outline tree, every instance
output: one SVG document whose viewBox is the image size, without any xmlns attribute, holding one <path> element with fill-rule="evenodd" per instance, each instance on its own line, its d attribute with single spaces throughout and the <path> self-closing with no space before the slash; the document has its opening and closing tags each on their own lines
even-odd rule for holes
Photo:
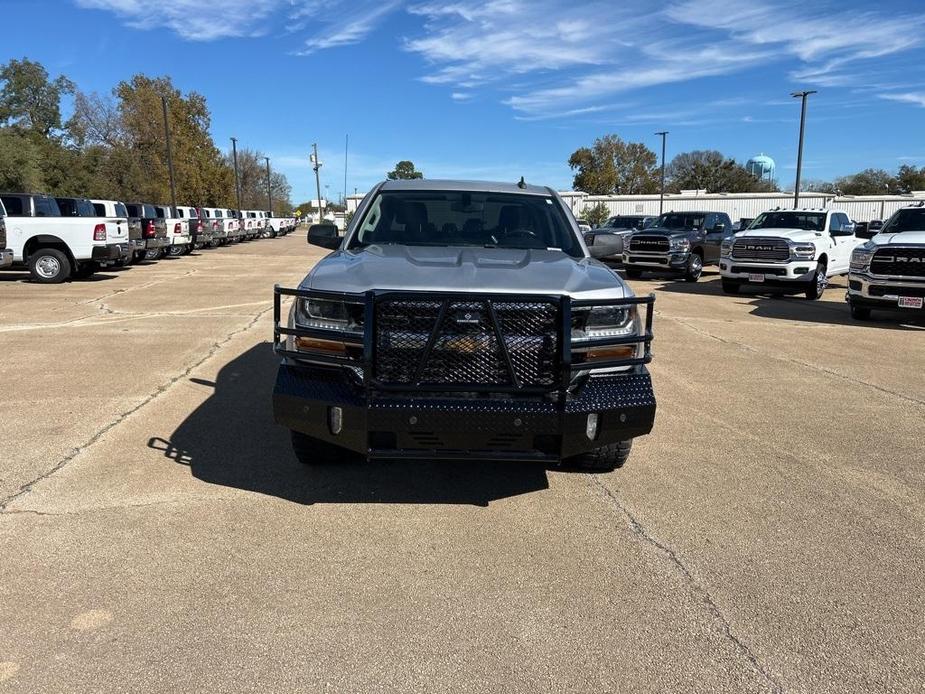
<svg viewBox="0 0 925 694">
<path fill-rule="evenodd" d="M 593 206 L 584 208 L 581 213 L 582 218 L 586 220 L 593 227 L 597 227 L 604 223 L 610 216 L 610 210 L 603 202 L 599 202 Z"/>
<path fill-rule="evenodd" d="M 808 192 L 834 194 L 838 192 L 835 183 L 831 181 L 817 180 L 806 180 L 801 183 L 801 192 Z"/>
<path fill-rule="evenodd" d="M 764 192 L 777 190 L 776 184 L 759 179 L 734 160 L 715 150 L 698 150 L 677 154 L 667 168 L 667 189 L 676 193 L 682 190 L 706 190 L 710 192 Z"/>
<path fill-rule="evenodd" d="M 885 170 L 869 168 L 850 176 L 840 178 L 835 181 L 836 188 L 844 195 L 874 195 L 895 194 L 900 192 L 900 186 L 896 178 Z"/>
<path fill-rule="evenodd" d="M 416 170 L 413 162 L 406 160 L 402 160 L 397 163 L 394 169 L 386 174 L 389 180 L 400 180 L 423 179 L 423 173 Z"/>
<path fill-rule="evenodd" d="M 591 148 L 584 147 L 577 150 L 571 155 L 568 161 L 569 167 L 578 172 L 574 175 L 573 188 L 595 195 L 652 193 L 658 190 L 657 155 L 642 143 L 629 143 L 614 135 L 607 135 L 596 140 Z"/>
<path fill-rule="evenodd" d="M 11 60 L 0 68 L 0 124 L 10 125 L 47 137 L 62 128 L 60 101 L 62 96 L 73 92 L 74 88 L 73 83 L 62 75 L 50 81 L 47 70 L 39 63 L 24 58 L 23 60 Z"/>
<path fill-rule="evenodd" d="M 38 145 L 29 137 L 10 128 L 1 128 L 0 133 L 0 190 L 23 191 L 34 191 L 43 190 L 45 186 L 42 171 L 42 157 Z"/>
<path fill-rule="evenodd" d="M 925 190 L 925 166 L 919 168 L 909 165 L 902 165 L 899 168 L 896 178 L 899 191 L 903 193 L 909 193 L 913 191 L 921 191 Z"/>
</svg>

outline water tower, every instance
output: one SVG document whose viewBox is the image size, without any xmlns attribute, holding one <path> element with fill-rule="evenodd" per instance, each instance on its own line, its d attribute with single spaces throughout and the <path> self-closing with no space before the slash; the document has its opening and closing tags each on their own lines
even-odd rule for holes
<svg viewBox="0 0 925 694">
<path fill-rule="evenodd" d="M 746 168 L 752 175 L 761 180 L 765 180 L 771 183 L 774 179 L 776 170 L 776 166 L 774 160 L 763 153 L 749 159 L 746 164 Z"/>
</svg>

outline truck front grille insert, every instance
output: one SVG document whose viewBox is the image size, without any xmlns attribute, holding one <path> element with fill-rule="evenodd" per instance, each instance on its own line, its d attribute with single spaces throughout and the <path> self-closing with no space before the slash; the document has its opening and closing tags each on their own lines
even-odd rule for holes
<svg viewBox="0 0 925 694">
<path fill-rule="evenodd" d="M 916 248 L 886 247 L 877 250 L 871 262 L 870 271 L 873 275 L 892 276 L 925 277 L 925 247 Z"/>
<path fill-rule="evenodd" d="M 635 252 L 647 252 L 668 253 L 670 246 L 669 241 L 667 237 L 658 235 L 641 235 L 631 237 L 629 250 Z"/>
<path fill-rule="evenodd" d="M 433 301 L 401 298 L 381 298 L 375 304 L 374 378 L 380 383 L 390 385 L 422 385 L 542 387 L 555 386 L 558 369 L 558 306 L 551 301 L 486 300 L 462 301 L 450 299 Z"/>
<path fill-rule="evenodd" d="M 754 238 L 737 239 L 734 243 L 732 253 L 733 259 L 744 259 L 779 261 L 787 261 L 790 257 L 790 249 L 788 244 L 785 240 L 769 238 Z"/>
</svg>

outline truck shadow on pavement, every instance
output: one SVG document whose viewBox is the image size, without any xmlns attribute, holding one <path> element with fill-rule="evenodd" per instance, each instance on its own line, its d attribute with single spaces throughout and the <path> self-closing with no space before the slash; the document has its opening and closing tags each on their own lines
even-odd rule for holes
<svg viewBox="0 0 925 694">
<path fill-rule="evenodd" d="M 260 493 L 303 504 L 330 503 L 387 503 L 488 505 L 491 501 L 548 489 L 547 469 L 541 464 L 517 462 L 486 462 L 396 461 L 369 463 L 353 459 L 346 453 L 342 463 L 329 466 L 304 466 L 297 461 L 291 450 L 288 432 L 273 421 L 271 397 L 278 361 L 269 343 L 260 343 L 221 368 L 216 383 L 193 378 L 191 382 L 214 388 L 211 396 L 186 418 L 168 438 L 152 437 L 147 445 L 177 463 L 188 466 L 193 476 L 205 482 Z"/>
</svg>

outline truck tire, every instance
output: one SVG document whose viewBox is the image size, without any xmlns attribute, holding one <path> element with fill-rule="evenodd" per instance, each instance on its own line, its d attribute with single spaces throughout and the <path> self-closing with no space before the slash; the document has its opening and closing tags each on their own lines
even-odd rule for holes
<svg viewBox="0 0 925 694">
<path fill-rule="evenodd" d="M 868 321 L 871 317 L 871 309 L 866 307 L 858 306 L 851 304 L 850 309 L 851 315 L 853 319 L 861 321 Z"/>
<path fill-rule="evenodd" d="M 180 245 L 172 245 L 167 247 L 167 256 L 174 258 L 179 257 L 183 255 L 185 247 Z"/>
<path fill-rule="evenodd" d="M 72 273 L 71 262 L 65 253 L 57 249 L 51 248 L 40 248 L 28 256 L 28 265 L 31 276 L 35 282 L 48 284 L 61 283 L 68 279 Z"/>
<path fill-rule="evenodd" d="M 642 270 L 635 268 L 629 267 L 625 267 L 625 273 L 628 278 L 633 279 L 637 279 L 641 278 L 642 274 Z"/>
<path fill-rule="evenodd" d="M 692 252 L 689 257 L 687 265 L 684 272 L 684 279 L 688 282 L 697 282 L 702 274 L 703 264 L 703 258 L 696 252 Z"/>
<path fill-rule="evenodd" d="M 827 286 L 828 279 L 826 275 L 827 267 L 825 263 L 821 262 L 817 264 L 817 268 L 812 279 L 807 287 L 805 291 L 805 295 L 808 300 L 817 300 L 821 298 Z"/>
<path fill-rule="evenodd" d="M 582 470 L 598 472 L 607 472 L 621 468 L 626 462 L 631 452 L 633 440 L 629 440 L 609 444 L 575 457 L 566 459 L 566 465 Z"/>
<path fill-rule="evenodd" d="M 736 281 L 724 278 L 721 280 L 722 288 L 723 292 L 727 294 L 734 295 L 738 294 L 742 285 Z"/>
<path fill-rule="evenodd" d="M 304 465 L 329 465 L 350 462 L 357 458 L 351 451 L 293 430 L 290 430 L 293 451 L 298 461 Z"/>
</svg>

